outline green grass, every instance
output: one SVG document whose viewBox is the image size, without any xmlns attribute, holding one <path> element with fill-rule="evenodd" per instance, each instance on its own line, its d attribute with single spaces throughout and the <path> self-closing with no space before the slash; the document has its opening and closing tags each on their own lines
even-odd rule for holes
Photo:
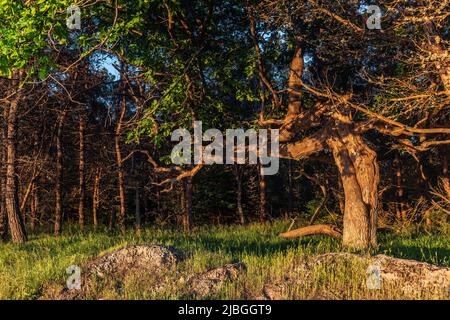
<svg viewBox="0 0 450 320">
<path fill-rule="evenodd" d="M 190 234 L 185 234 L 174 228 L 146 228 L 138 235 L 131 230 L 124 236 L 103 231 L 87 231 L 83 233 L 68 230 L 59 238 L 42 234 L 32 236 L 29 242 L 22 245 L 0 244 L 0 299 L 37 299 L 42 296 L 47 286 L 58 283 L 63 284 L 67 276 L 65 270 L 70 265 L 81 265 L 90 258 L 125 245 L 142 243 L 166 245 L 171 245 L 188 253 L 188 258 L 180 267 L 183 272 L 200 272 L 210 268 L 236 261 L 243 261 L 247 266 L 247 273 L 236 281 L 224 287 L 218 295 L 211 298 L 243 299 L 260 297 L 264 284 L 282 281 L 283 277 L 299 272 L 294 268 L 299 258 L 322 253 L 342 251 L 339 242 L 327 237 L 317 236 L 295 240 L 280 239 L 277 235 L 288 227 L 289 221 L 278 221 L 270 224 L 254 224 L 243 227 L 238 226 L 216 227 L 200 227 Z M 305 277 L 301 284 L 291 287 L 286 294 L 286 298 L 299 299 L 307 299 L 326 293 L 326 297 L 336 297 L 349 299 L 374 298 L 405 298 L 395 287 L 373 292 L 364 288 L 366 276 L 364 266 L 337 266 L 331 271 L 322 267 L 317 267 L 298 277 Z M 414 259 L 443 266 L 450 266 L 450 241 L 448 236 L 440 234 L 416 235 L 402 236 L 384 233 L 379 235 L 380 246 L 377 252 L 401 258 Z M 95 288 L 91 293 L 90 298 L 132 299 L 175 299 L 184 297 L 176 285 L 156 295 L 146 284 L 152 281 L 141 281 L 131 277 L 124 282 L 122 290 L 117 292 L 108 288 Z M 443 298 L 433 296 L 413 298 Z"/>
</svg>

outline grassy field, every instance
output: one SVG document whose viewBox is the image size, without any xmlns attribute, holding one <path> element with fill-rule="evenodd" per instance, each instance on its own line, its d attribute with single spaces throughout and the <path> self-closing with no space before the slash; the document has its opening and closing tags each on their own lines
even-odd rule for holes
<svg viewBox="0 0 450 320">
<path fill-rule="evenodd" d="M 235 261 L 243 261 L 247 266 L 247 272 L 236 281 L 224 287 L 214 298 L 239 299 L 252 299 L 260 297 L 264 285 L 279 281 L 292 272 L 297 260 L 316 254 L 343 251 L 338 242 L 327 237 L 318 236 L 294 240 L 287 240 L 277 237 L 278 232 L 285 231 L 289 224 L 286 220 L 268 224 L 254 224 L 243 227 L 238 226 L 220 227 L 200 227 L 187 236 L 176 229 L 145 228 L 138 236 L 133 230 L 124 236 L 99 231 L 79 233 L 66 230 L 60 238 L 44 235 L 33 236 L 29 242 L 23 245 L 0 244 L 0 299 L 40 299 L 48 285 L 64 283 L 67 276 L 65 270 L 70 265 L 81 265 L 90 258 L 128 244 L 146 243 L 150 244 L 171 245 L 188 253 L 188 259 L 179 267 L 186 272 L 198 272 Z M 328 298 L 360 299 L 373 298 L 397 299 L 408 298 L 394 288 L 383 288 L 379 290 L 369 290 L 365 288 L 366 270 L 365 266 L 337 266 L 333 270 L 317 268 L 308 272 L 301 284 L 290 288 L 287 298 L 295 299 Z M 379 238 L 380 246 L 376 253 L 382 253 L 401 258 L 414 259 L 442 266 L 450 266 L 450 237 L 442 234 L 414 235 L 399 235 L 380 233 Z M 144 284 L 148 281 L 138 281 L 132 278 L 126 280 L 120 292 L 109 289 L 96 288 L 88 298 L 125 299 L 171 299 L 184 298 L 176 286 L 161 293 L 156 294 Z M 446 298 L 441 296 L 431 295 L 411 298 L 433 299 Z"/>
</svg>

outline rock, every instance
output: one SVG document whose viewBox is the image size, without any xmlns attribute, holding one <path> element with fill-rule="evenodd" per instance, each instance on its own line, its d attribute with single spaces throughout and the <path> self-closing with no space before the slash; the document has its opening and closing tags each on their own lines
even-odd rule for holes
<svg viewBox="0 0 450 320">
<path fill-rule="evenodd" d="M 176 265 L 184 259 L 184 254 L 175 248 L 156 245 L 130 245 L 95 258 L 85 264 L 82 268 L 82 283 L 81 290 L 70 290 L 65 286 L 57 283 L 44 287 L 41 299 L 55 299 L 68 300 L 90 298 L 102 298 L 102 292 L 122 294 L 123 286 L 126 282 L 131 283 L 137 288 L 141 288 L 154 294 L 163 293 L 167 290 L 171 290 L 175 287 L 186 296 L 201 298 L 215 294 L 226 282 L 237 279 L 246 269 L 243 263 L 229 264 L 200 273 L 192 273 L 178 269 Z"/>
<path fill-rule="evenodd" d="M 263 291 L 263 298 L 267 300 L 280 300 L 285 299 L 285 294 L 287 289 L 286 285 L 280 284 L 269 284 L 264 286 Z"/>
<path fill-rule="evenodd" d="M 357 261 L 371 267 L 375 272 L 379 272 L 380 278 L 380 286 L 385 285 L 393 287 L 400 286 L 403 293 L 412 296 L 419 296 L 425 292 L 432 293 L 441 293 L 449 290 L 450 280 L 450 268 L 446 267 L 441 267 L 426 263 L 413 260 L 401 259 L 388 256 L 382 254 L 371 257 L 360 256 L 348 253 L 332 253 L 316 256 L 316 263 L 349 263 Z"/>
<path fill-rule="evenodd" d="M 353 266 L 357 265 L 361 267 L 363 272 L 371 270 L 375 270 L 375 276 L 379 274 L 379 288 L 387 287 L 394 288 L 399 288 L 405 297 L 414 298 L 419 298 L 425 295 L 440 297 L 450 295 L 450 268 L 446 267 L 441 267 L 430 264 L 417 261 L 396 258 L 380 254 L 372 257 L 346 253 L 329 253 L 311 257 L 297 261 L 295 269 L 289 274 L 274 283 L 266 284 L 263 290 L 263 298 L 271 300 L 278 300 L 286 298 L 289 288 L 301 287 L 310 275 L 305 270 L 312 270 L 318 266 L 324 266 L 326 270 L 336 270 L 340 265 L 340 270 L 355 270 Z M 312 295 L 307 299 L 340 299 L 341 295 L 339 293 L 327 292 L 312 292 Z M 361 284 L 363 288 L 367 286 L 367 282 Z M 367 277 L 371 274 L 367 272 Z"/>
<path fill-rule="evenodd" d="M 246 269 L 245 264 L 239 262 L 239 263 L 230 264 L 220 267 L 208 270 L 208 271 L 192 276 L 188 281 L 188 285 L 190 293 L 198 298 L 208 296 L 217 292 L 226 281 L 231 280 L 236 280 L 240 274 L 242 274 Z"/>
<path fill-rule="evenodd" d="M 86 267 L 87 275 L 95 275 L 101 278 L 112 275 L 118 277 L 122 277 L 131 272 L 152 272 L 164 269 L 170 269 L 183 259 L 183 253 L 174 248 L 156 245 L 131 245 L 96 258 L 88 263 Z"/>
<path fill-rule="evenodd" d="M 371 264 L 379 267 L 381 279 L 381 285 L 386 284 L 394 286 L 397 285 L 401 285 L 402 290 L 405 294 L 417 296 L 426 292 L 448 292 L 450 288 L 450 268 L 436 266 L 431 264 L 410 260 L 394 258 L 384 255 L 377 255 L 371 259 Z"/>
</svg>

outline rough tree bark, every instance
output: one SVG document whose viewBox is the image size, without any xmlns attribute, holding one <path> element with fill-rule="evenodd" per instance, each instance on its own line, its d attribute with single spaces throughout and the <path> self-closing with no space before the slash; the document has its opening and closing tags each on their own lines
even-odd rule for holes
<svg viewBox="0 0 450 320">
<path fill-rule="evenodd" d="M 62 187 L 63 165 L 62 135 L 63 129 L 66 113 L 65 109 L 61 114 L 58 121 L 58 125 L 56 139 L 56 147 L 57 151 L 56 160 L 56 169 L 55 204 L 55 217 L 54 232 L 57 236 L 61 235 L 62 229 Z"/>
<path fill-rule="evenodd" d="M 283 126 L 280 131 L 280 142 L 290 141 L 298 134 L 299 128 L 297 128 L 297 121 L 295 121 L 302 110 L 302 97 L 301 92 L 302 82 L 301 78 L 303 74 L 304 65 L 303 58 L 303 51 L 300 45 L 301 44 L 297 44 L 294 55 L 291 61 L 290 70 L 288 78 L 289 101 L 288 106 L 287 114 L 285 118 Z"/>
<path fill-rule="evenodd" d="M 301 93 L 302 82 L 301 78 L 303 74 L 304 63 L 303 56 L 303 51 L 300 45 L 301 44 L 297 44 L 293 58 L 291 61 L 290 70 L 288 81 L 288 89 Z M 300 114 L 301 110 L 302 99 L 300 94 L 289 94 L 288 116 Z"/>
<path fill-rule="evenodd" d="M 377 243 L 376 231 L 377 227 L 378 194 L 379 172 L 379 168 L 376 159 L 376 154 L 369 146 L 365 144 L 361 136 L 355 133 L 350 118 L 336 113 L 334 117 L 337 123 L 336 127 L 331 137 L 326 140 L 333 153 L 334 158 L 340 174 L 345 196 L 343 227 L 343 245 L 350 248 L 357 249 L 367 249 L 370 247 L 376 247 Z"/>
<path fill-rule="evenodd" d="M 7 123 L 7 130 L 6 149 L 7 153 L 6 160 L 6 175 L 5 198 L 5 204 L 8 217 L 9 229 L 11 233 L 12 243 L 22 243 L 27 241 L 27 236 L 20 212 L 18 193 L 18 187 L 16 173 L 16 148 L 17 126 L 17 120 L 19 103 L 21 98 L 21 91 L 15 93 L 15 95 L 10 103 L 8 112 Z M 22 73 L 18 71 L 13 71 L 13 90 L 18 89 Z"/>
<path fill-rule="evenodd" d="M 329 121 L 324 127 L 310 136 L 299 141 L 292 141 L 280 145 L 280 157 L 289 159 L 300 160 L 321 151 L 327 146 L 332 150 L 335 161 L 339 171 L 344 192 L 344 206 L 343 245 L 353 249 L 365 249 L 376 246 L 377 242 L 376 238 L 378 199 L 377 189 L 379 180 L 379 171 L 375 152 L 365 144 L 361 136 L 355 131 L 351 118 L 335 112 L 332 116 L 333 121 Z M 311 118 L 298 116 L 307 124 L 311 122 Z M 305 123 L 297 122 L 295 128 L 305 127 Z M 321 233 L 320 228 L 316 232 Z"/>
</svg>

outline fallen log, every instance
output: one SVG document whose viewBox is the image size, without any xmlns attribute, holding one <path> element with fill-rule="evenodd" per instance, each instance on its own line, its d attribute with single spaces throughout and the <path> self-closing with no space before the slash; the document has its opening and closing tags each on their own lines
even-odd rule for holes
<svg viewBox="0 0 450 320">
<path fill-rule="evenodd" d="M 283 238 L 296 238 L 311 235 L 320 234 L 324 234 L 332 237 L 339 240 L 342 239 L 342 233 L 331 225 L 315 225 L 311 226 L 308 226 L 282 233 L 279 236 Z"/>
</svg>

